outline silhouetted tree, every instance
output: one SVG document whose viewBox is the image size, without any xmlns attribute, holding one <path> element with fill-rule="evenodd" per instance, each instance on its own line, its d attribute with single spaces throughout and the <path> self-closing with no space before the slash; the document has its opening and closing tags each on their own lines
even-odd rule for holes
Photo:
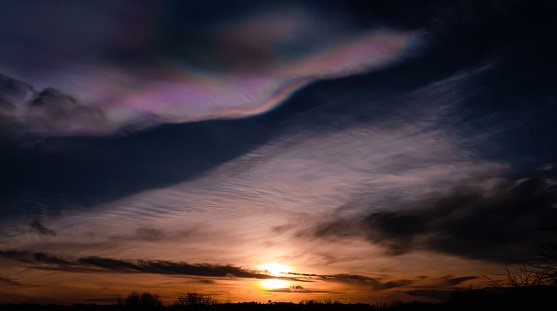
<svg viewBox="0 0 557 311">
<path fill-rule="evenodd" d="M 539 273 L 541 278 L 545 283 L 549 285 L 553 285 L 557 286 L 557 225 L 556 225 L 549 228 L 548 229 L 552 234 L 554 238 L 552 241 L 540 244 L 539 250 L 534 258 L 528 261 L 528 265 Z"/>
<path fill-rule="evenodd" d="M 542 274 L 539 269 L 528 264 L 522 264 L 517 268 L 513 270 L 507 266 L 504 274 L 497 274 L 505 277 L 503 281 L 496 281 L 489 277 L 484 275 L 485 278 L 489 280 L 489 284 L 495 287 L 502 288 L 507 287 L 516 288 L 536 286 L 543 285 L 547 285 Z"/>
<path fill-rule="evenodd" d="M 534 256 L 523 261 L 517 267 L 513 269 L 506 267 L 503 275 L 505 279 L 502 283 L 494 280 L 484 275 L 488 279 L 490 284 L 496 287 L 510 287 L 517 288 L 530 287 L 544 285 L 548 285 L 557 286 L 557 226 L 553 226 L 546 229 L 551 233 L 548 241 L 539 244 L 538 251 L 534 253 Z"/>
</svg>

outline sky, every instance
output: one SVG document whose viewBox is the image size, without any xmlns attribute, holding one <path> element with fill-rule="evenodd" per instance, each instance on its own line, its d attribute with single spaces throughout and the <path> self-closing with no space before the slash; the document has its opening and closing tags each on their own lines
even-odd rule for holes
<svg viewBox="0 0 557 311">
<path fill-rule="evenodd" d="M 142 1 L 3 0 L 0 18 L 0 303 L 111 303 L 135 290 L 159 294 L 167 304 L 192 290 L 222 301 L 285 301 L 332 299 L 347 303 L 369 303 L 402 300 L 440 301 L 453 289 L 487 287 L 486 276 L 497 280 L 504 269 L 534 255 L 539 245 L 556 239 L 546 228 L 557 221 L 556 146 L 557 60 L 555 5 L 547 1 L 398 0 L 388 1 L 196 1 Z"/>
</svg>

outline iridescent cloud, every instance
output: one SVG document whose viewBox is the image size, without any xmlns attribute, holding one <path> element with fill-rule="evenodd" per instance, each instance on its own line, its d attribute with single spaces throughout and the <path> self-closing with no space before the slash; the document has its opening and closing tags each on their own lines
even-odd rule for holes
<svg viewBox="0 0 557 311">
<path fill-rule="evenodd" d="M 41 134 L 57 135 L 80 134 L 103 135 L 123 129 L 138 129 L 158 124 L 196 121 L 217 118 L 238 118 L 266 112 L 280 104 L 298 89 L 316 80 L 340 77 L 370 71 L 390 64 L 413 52 L 420 41 L 418 34 L 384 29 L 358 29 L 340 12 L 331 12 L 321 8 L 300 4 L 293 4 L 270 8 L 266 6 L 234 13 L 206 22 L 193 20 L 192 12 L 171 12 L 167 5 L 145 5 L 121 15 L 113 14 L 107 16 L 83 35 L 95 38 L 95 45 L 89 46 L 87 51 L 78 56 L 66 51 L 50 51 L 70 53 L 68 59 L 44 60 L 58 64 L 47 76 L 38 69 L 28 69 L 15 75 L 38 87 L 52 87 L 72 96 L 76 102 L 74 106 L 56 105 L 56 117 L 46 109 L 24 104 L 16 110 L 2 113 L 16 120 L 28 131 Z M 103 116 L 92 119 L 84 118 L 82 111 L 92 111 Z M 72 27 L 73 23 L 69 20 L 58 26 Z"/>
</svg>

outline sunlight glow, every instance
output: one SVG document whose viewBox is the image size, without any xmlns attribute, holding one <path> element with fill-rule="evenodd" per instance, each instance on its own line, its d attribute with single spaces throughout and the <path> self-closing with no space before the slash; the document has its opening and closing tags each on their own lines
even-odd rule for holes
<svg viewBox="0 0 557 311">
<path fill-rule="evenodd" d="M 271 263 L 261 266 L 261 270 L 265 270 L 269 272 L 269 274 L 274 275 L 272 276 L 277 276 L 286 274 L 291 271 L 291 267 L 282 264 L 276 263 Z"/>
<path fill-rule="evenodd" d="M 285 280 L 269 279 L 261 282 L 261 285 L 266 288 L 268 289 L 287 288 L 290 282 Z"/>
</svg>

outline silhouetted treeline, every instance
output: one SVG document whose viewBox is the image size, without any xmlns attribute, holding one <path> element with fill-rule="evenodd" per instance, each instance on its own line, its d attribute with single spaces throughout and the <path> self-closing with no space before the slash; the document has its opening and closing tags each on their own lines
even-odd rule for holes
<svg viewBox="0 0 557 311">
<path fill-rule="evenodd" d="M 237 310 L 248 311 L 350 311 L 408 310 L 412 311 L 431 310 L 435 311 L 484 309 L 497 310 L 549 310 L 557 308 L 557 286 L 532 286 L 515 288 L 511 287 L 457 290 L 451 293 L 447 301 L 441 303 L 411 302 L 402 302 L 367 304 L 345 304 L 330 300 L 324 302 L 311 300 L 298 303 L 282 302 L 259 303 L 255 302 L 227 303 L 219 303 L 211 299 L 207 300 L 208 295 L 195 294 L 189 297 L 190 301 L 179 300 L 172 304 L 161 304 L 158 295 L 147 293 L 132 293 L 125 299 L 119 298 L 114 305 L 78 304 L 71 306 L 31 304 L 8 304 L 0 305 L 0 310 L 13 311 L 124 311 L 138 310 L 143 311 L 151 310 L 174 311 L 233 311 Z M 124 301 L 131 298 L 128 304 Z M 142 303 L 142 295 L 144 300 L 145 304 Z M 187 295 L 181 297 L 187 299 Z"/>
</svg>

